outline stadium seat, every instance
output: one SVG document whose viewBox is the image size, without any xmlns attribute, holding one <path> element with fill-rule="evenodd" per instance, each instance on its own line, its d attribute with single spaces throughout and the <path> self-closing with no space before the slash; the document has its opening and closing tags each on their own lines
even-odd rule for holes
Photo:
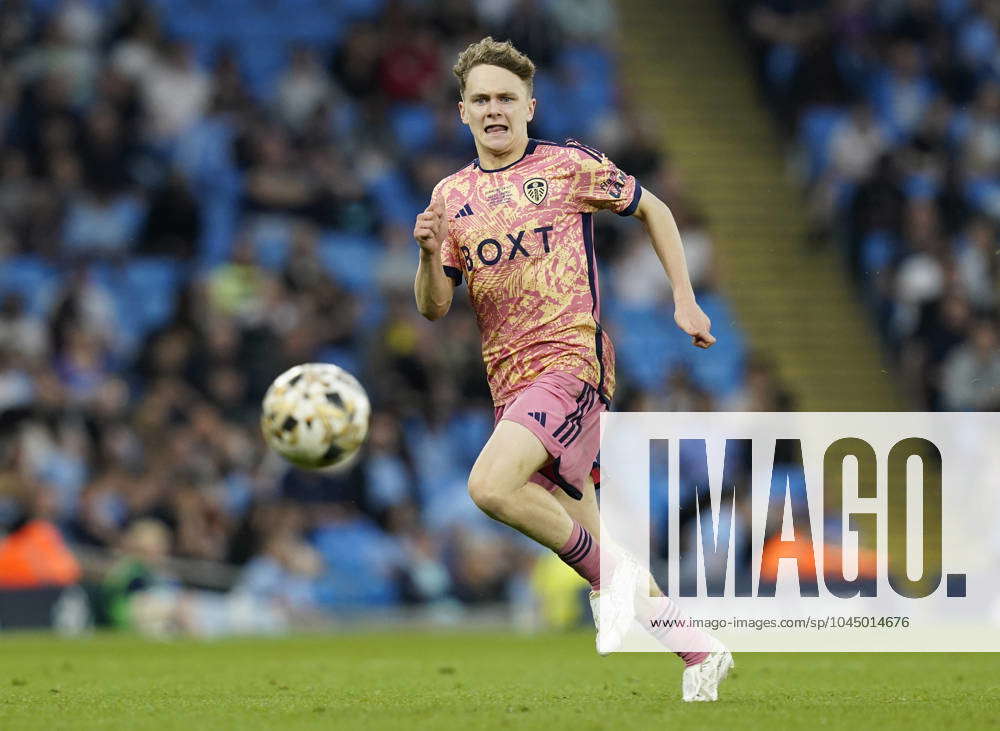
<svg viewBox="0 0 1000 731">
<path fill-rule="evenodd" d="M 625 374 L 643 388 L 655 391 L 662 389 L 667 374 L 684 361 L 681 349 L 669 329 L 675 325 L 665 316 L 663 307 L 638 307 L 616 308 L 608 307 L 609 315 L 606 319 L 611 327 L 619 364 Z"/>
<path fill-rule="evenodd" d="M 232 154 L 232 142 L 235 134 L 230 123 L 223 117 L 218 116 L 202 120 L 190 128 L 178 141 L 173 154 L 173 161 L 202 194 L 215 190 L 233 190 L 238 184 L 238 176 Z"/>
<path fill-rule="evenodd" d="M 612 108 L 614 100 L 613 63 L 607 52 L 596 46 L 583 45 L 571 47 L 560 55 L 558 64 L 569 78 L 573 107 L 580 114 L 576 118 L 598 121 L 604 113 Z"/>
<path fill-rule="evenodd" d="M 829 157 L 829 147 L 832 136 L 836 128 L 845 119 L 845 113 L 841 108 L 825 106 L 812 106 L 803 114 L 799 127 L 799 141 L 805 150 L 808 168 L 807 173 L 810 180 L 815 180 L 825 171 Z"/>
<path fill-rule="evenodd" d="M 224 262 L 228 257 L 236 231 L 238 208 L 235 197 L 224 194 L 217 194 L 205 200 L 202 209 L 202 228 L 199 246 L 200 253 L 199 266 L 203 269 L 209 269 Z"/>
<path fill-rule="evenodd" d="M 158 258 L 137 258 L 129 261 L 121 272 L 123 289 L 128 298 L 129 309 L 133 311 L 137 328 L 143 335 L 165 324 L 174 313 L 177 292 L 181 279 L 180 265 L 170 259 Z"/>
<path fill-rule="evenodd" d="M 561 141 L 571 134 L 576 123 L 573 101 L 570 94 L 565 87 L 549 74 L 543 71 L 537 71 L 534 82 L 535 96 L 545 100 L 544 106 L 536 116 L 529 131 L 533 131 L 537 137 L 554 141 Z"/>
<path fill-rule="evenodd" d="M 247 84 L 253 94 L 260 100 L 268 100 L 273 96 L 279 77 L 287 62 L 287 56 L 284 39 L 264 36 L 255 33 L 251 35 L 244 35 L 237 44 L 238 52 Z"/>
<path fill-rule="evenodd" d="M 322 556 L 328 570 L 318 588 L 320 603 L 332 609 L 361 609 L 365 607 L 392 605 L 396 600 L 397 593 L 392 570 L 402 559 L 402 552 L 396 541 L 383 532 L 367 517 L 358 516 L 353 518 L 327 524 L 318 529 L 315 535 L 315 546 Z"/>
<path fill-rule="evenodd" d="M 57 271 L 52 265 L 37 257 L 29 256 L 21 256 L 0 261 L 0 295 L 15 293 L 22 297 L 26 310 L 33 315 L 38 316 L 46 314 L 52 306 L 59 287 L 59 279 Z"/>
<path fill-rule="evenodd" d="M 111 264 L 104 262 L 94 262 L 88 265 L 88 276 L 98 285 L 104 289 L 111 298 L 115 312 L 115 349 L 127 359 L 134 354 L 148 333 L 167 323 L 175 311 L 177 295 L 183 272 L 182 266 L 170 259 L 150 257 L 129 259 L 122 264 Z"/>
<path fill-rule="evenodd" d="M 361 302 L 361 310 L 359 316 L 358 325 L 363 332 L 371 332 L 378 328 L 381 324 L 385 317 L 387 309 L 385 301 L 381 294 L 373 290 L 356 291 L 355 294 Z"/>
<path fill-rule="evenodd" d="M 385 4 L 385 0 L 320 0 L 320 5 L 329 12 L 338 16 L 343 20 L 353 22 L 364 20 L 372 20 L 380 14 Z"/>
<path fill-rule="evenodd" d="M 712 332 L 718 341 L 707 351 L 691 347 L 687 336 L 682 334 L 685 344 L 685 359 L 690 368 L 694 381 L 701 387 L 714 395 L 724 397 L 734 392 L 742 384 L 746 353 L 746 347 L 741 330 L 734 324 L 734 317 L 725 298 L 712 294 L 701 294 L 698 299 L 699 304 L 712 322 Z"/>
<path fill-rule="evenodd" d="M 396 143 L 407 153 L 414 153 L 423 148 L 427 147 L 433 140 L 435 132 L 435 117 L 431 109 L 424 105 L 418 104 L 397 104 L 390 110 L 389 115 Z"/>
<path fill-rule="evenodd" d="M 382 249 L 378 240 L 374 238 L 330 231 L 324 234 L 320 241 L 320 256 L 329 273 L 341 284 L 351 290 L 364 290 L 371 286 L 373 276 L 378 260 L 382 253 Z"/>
<path fill-rule="evenodd" d="M 368 192 L 377 200 L 383 218 L 388 222 L 412 226 L 414 217 L 423 209 L 425 204 L 415 201 L 410 192 L 408 184 L 403 176 L 397 170 L 389 170 L 370 183 Z"/>
<path fill-rule="evenodd" d="M 789 44 L 777 44 L 772 47 L 767 55 L 765 70 L 768 78 L 772 84 L 778 87 L 788 87 L 799 65 L 799 51 L 793 46 Z"/>
<path fill-rule="evenodd" d="M 863 276 L 874 277 L 876 273 L 887 270 L 896 260 L 900 252 L 900 245 L 895 236 L 884 230 L 873 230 L 863 240 L 861 246 L 861 267 Z"/>
<path fill-rule="evenodd" d="M 323 363 L 334 363 L 349 372 L 356 375 L 362 372 L 362 363 L 356 350 L 352 348 L 340 346 L 329 346 L 320 350 L 316 356 L 316 361 Z"/>
<path fill-rule="evenodd" d="M 281 270 L 285 265 L 288 255 L 292 234 L 293 224 L 288 218 L 281 216 L 265 216 L 256 216 L 250 227 L 250 238 L 253 245 L 256 261 L 265 268 L 276 271 Z"/>
</svg>

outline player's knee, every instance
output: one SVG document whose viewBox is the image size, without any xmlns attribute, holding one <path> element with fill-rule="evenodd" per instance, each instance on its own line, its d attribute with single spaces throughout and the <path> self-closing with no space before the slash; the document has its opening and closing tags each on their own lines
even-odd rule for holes
<svg viewBox="0 0 1000 731">
<path fill-rule="evenodd" d="M 497 517 L 503 513 L 503 497 L 484 471 L 474 469 L 468 479 L 468 492 L 473 501 L 479 508 L 492 517 Z"/>
</svg>

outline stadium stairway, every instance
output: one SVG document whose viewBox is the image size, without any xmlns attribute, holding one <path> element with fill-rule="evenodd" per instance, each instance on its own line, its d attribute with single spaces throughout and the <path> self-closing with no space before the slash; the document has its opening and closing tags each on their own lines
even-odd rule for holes
<svg viewBox="0 0 1000 731">
<path fill-rule="evenodd" d="M 817 251 L 807 246 L 803 195 L 786 172 L 784 151 L 777 129 L 757 92 L 747 56 L 719 0 L 619 0 L 623 32 L 621 68 L 636 97 L 655 116 L 660 132 L 688 188 L 708 214 L 717 251 L 723 288 L 753 348 L 771 356 L 800 409 L 810 411 L 903 411 L 902 400 L 885 360 L 878 338 L 832 247 Z"/>
</svg>

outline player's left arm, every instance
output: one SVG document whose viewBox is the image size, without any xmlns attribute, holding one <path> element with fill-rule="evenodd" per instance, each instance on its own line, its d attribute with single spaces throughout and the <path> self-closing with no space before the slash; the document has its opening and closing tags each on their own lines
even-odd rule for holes
<svg viewBox="0 0 1000 731">
<path fill-rule="evenodd" d="M 668 206 L 648 190 L 643 188 L 633 215 L 643 223 L 650 237 L 652 245 L 672 285 L 675 305 L 674 320 L 683 331 L 692 336 L 692 344 L 705 350 L 717 341 L 710 332 L 711 321 L 697 303 L 689 275 L 680 234 L 674 218 Z"/>
</svg>

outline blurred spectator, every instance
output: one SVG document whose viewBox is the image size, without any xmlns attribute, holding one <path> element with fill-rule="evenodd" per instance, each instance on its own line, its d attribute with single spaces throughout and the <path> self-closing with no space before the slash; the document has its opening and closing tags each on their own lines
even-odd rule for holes
<svg viewBox="0 0 1000 731">
<path fill-rule="evenodd" d="M 170 256 L 189 261 L 197 251 L 198 238 L 202 223 L 201 212 L 187 181 L 181 173 L 174 171 L 167 178 L 164 184 L 152 192 L 144 227 L 140 237 L 139 251 L 143 254 Z"/>
<path fill-rule="evenodd" d="M 16 353 L 29 361 L 36 361 L 48 354 L 49 348 L 48 334 L 41 319 L 30 315 L 26 312 L 23 298 L 14 292 L 0 298 L 0 352 L 6 351 L 12 354 Z"/>
<path fill-rule="evenodd" d="M 307 47 L 299 47 L 294 50 L 289 67 L 279 82 L 277 94 L 278 110 L 284 122 L 295 131 L 302 130 L 309 119 L 327 99 L 333 90 L 316 54 Z"/>
<path fill-rule="evenodd" d="M 275 536 L 265 544 L 261 553 L 250 561 L 243 570 L 239 580 L 234 588 L 234 592 L 251 594 L 256 600 L 265 602 L 285 612 L 306 615 L 318 611 L 315 582 L 322 570 L 322 562 L 318 553 L 295 536 Z"/>
<path fill-rule="evenodd" d="M 996 411 L 1000 408 L 1000 340 L 995 322 L 982 320 L 972 326 L 969 341 L 954 350 L 944 363 L 942 369 L 942 393 L 945 407 L 950 410 Z"/>
<path fill-rule="evenodd" d="M 792 396 L 782 385 L 773 363 L 758 356 L 752 358 L 747 366 L 746 381 L 742 388 L 731 396 L 723 406 L 724 410 L 731 411 L 762 412 L 794 411 L 794 401 Z"/>
<path fill-rule="evenodd" d="M 972 305 L 981 310 L 987 310 L 997 305 L 997 292 L 1000 285 L 1000 258 L 998 254 L 996 225 L 983 216 L 971 219 L 960 241 L 961 247 L 957 256 L 957 274 L 967 296 Z"/>
<path fill-rule="evenodd" d="M 150 67 L 140 78 L 148 132 L 154 142 L 161 143 L 171 142 L 181 133 L 187 130 L 206 111 L 211 92 L 211 83 L 207 76 L 197 67 L 192 48 L 181 42 L 171 41 L 162 44 Z"/>
<path fill-rule="evenodd" d="M 145 519 L 134 522 L 123 537 L 120 548 L 122 556 L 105 578 L 102 586 L 105 616 L 112 627 L 129 628 L 134 626 L 131 607 L 133 597 L 136 593 L 155 591 L 161 588 L 173 588 L 177 581 L 164 572 L 163 564 L 171 549 L 171 537 L 167 528 L 158 521 Z"/>
<path fill-rule="evenodd" d="M 64 542 L 56 526 L 51 522 L 55 509 L 50 491 L 39 488 L 22 496 L 24 512 L 21 518 L 11 526 L 7 535 L 0 540 L 0 589 L 13 589 L 49 586 L 67 586 L 77 582 L 81 574 L 78 563 Z"/>
</svg>

